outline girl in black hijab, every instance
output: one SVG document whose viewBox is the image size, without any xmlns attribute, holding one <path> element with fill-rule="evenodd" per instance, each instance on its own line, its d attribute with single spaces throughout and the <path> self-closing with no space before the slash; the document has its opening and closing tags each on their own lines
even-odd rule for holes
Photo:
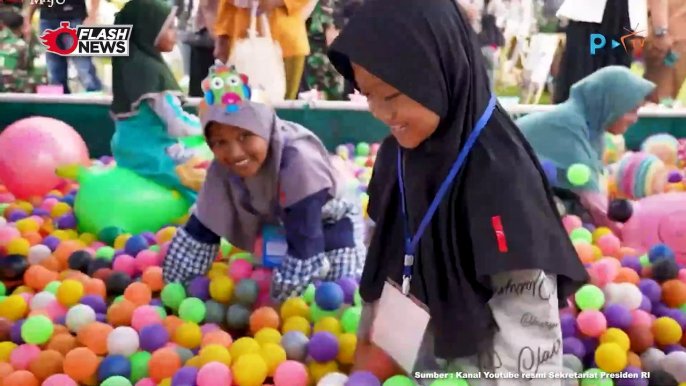
<svg viewBox="0 0 686 386">
<path fill-rule="evenodd" d="M 561 370 L 562 354 L 558 307 L 567 306 L 566 298 L 588 279 L 560 220 L 544 174 L 530 146 L 490 91 L 478 40 L 455 0 L 366 0 L 334 42 L 328 55 L 337 70 L 367 96 L 371 113 L 390 127 L 392 136 L 385 139 L 379 151 L 368 191 L 370 197 L 368 212 L 375 226 L 360 288 L 365 307 L 360 328 L 361 341 L 376 341 L 369 333 L 369 321 L 377 317 L 375 309 L 388 281 L 400 284 L 393 287 L 416 298 L 429 311 L 430 319 L 414 369 L 418 371 L 437 370 L 465 371 L 469 368 L 504 373 L 545 373 Z M 440 189 L 445 191 L 420 236 L 416 232 Z M 516 379 L 481 379 L 481 384 L 519 384 Z M 542 379 L 544 385 L 560 384 L 559 380 Z M 455 166 L 457 158 L 464 158 L 463 164 Z M 453 168 L 454 179 L 447 178 Z"/>
</svg>

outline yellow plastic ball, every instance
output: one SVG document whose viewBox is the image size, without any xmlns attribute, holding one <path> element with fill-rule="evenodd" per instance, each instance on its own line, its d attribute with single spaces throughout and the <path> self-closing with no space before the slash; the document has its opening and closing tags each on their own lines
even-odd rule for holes
<svg viewBox="0 0 686 386">
<path fill-rule="evenodd" d="M 196 323 L 190 322 L 186 322 L 177 327 L 174 333 L 174 342 L 181 346 L 189 349 L 193 349 L 199 347 L 201 343 L 202 337 L 202 332 L 200 327 Z"/>
<path fill-rule="evenodd" d="M 217 362 L 225 364 L 227 366 L 231 366 L 232 359 L 229 350 L 225 347 L 221 345 L 217 344 L 209 344 L 200 350 L 199 355 L 200 360 L 200 364 L 203 366 L 211 362 Z"/>
<path fill-rule="evenodd" d="M 276 344 L 280 344 L 282 336 L 279 331 L 273 328 L 266 327 L 261 329 L 255 334 L 254 339 L 262 346 L 269 343 Z"/>
<path fill-rule="evenodd" d="M 336 336 L 340 335 L 343 331 L 340 322 L 335 318 L 331 316 L 324 317 L 314 324 L 314 330 L 313 328 L 314 333 L 324 331 L 329 332 Z"/>
<path fill-rule="evenodd" d="M 28 310 L 28 305 L 22 296 L 18 295 L 11 295 L 6 298 L 0 302 L 0 316 L 8 319 L 12 321 L 16 321 L 20 319 L 25 316 Z"/>
<path fill-rule="evenodd" d="M 6 341 L 4 342 L 0 342 L 0 362 L 9 362 L 11 353 L 18 346 L 12 342 Z"/>
<path fill-rule="evenodd" d="M 234 287 L 234 283 L 232 279 L 227 276 L 219 276 L 214 278 L 210 280 L 209 290 L 210 296 L 216 301 L 222 303 L 226 303 L 230 301 L 233 295 Z"/>
<path fill-rule="evenodd" d="M 604 343 L 597 348 L 595 354 L 595 361 L 598 367 L 602 370 L 609 373 L 619 372 L 625 368 L 627 364 L 627 351 L 617 344 L 615 343 Z"/>
<path fill-rule="evenodd" d="M 656 342 L 660 345 L 664 346 L 678 343 L 682 336 L 682 331 L 680 325 L 675 320 L 668 317 L 660 317 L 653 322 L 652 331 Z"/>
<path fill-rule="evenodd" d="M 64 230 L 59 230 L 59 229 L 52 232 L 52 236 L 56 237 L 57 238 L 61 241 L 65 241 L 70 239 L 69 233 Z"/>
<path fill-rule="evenodd" d="M 299 297 L 287 299 L 282 305 L 280 311 L 281 320 L 285 320 L 291 317 L 296 316 L 307 317 L 309 313 L 309 306 L 305 300 Z"/>
<path fill-rule="evenodd" d="M 357 342 L 357 338 L 355 334 L 345 333 L 338 336 L 339 348 L 339 352 L 337 358 L 340 363 L 344 365 L 349 364 L 353 364 L 354 356 L 356 348 Z"/>
<path fill-rule="evenodd" d="M 610 234 L 612 234 L 612 232 L 609 228 L 605 227 L 599 227 L 594 230 L 592 234 L 593 240 L 594 243 L 598 241 L 601 237 Z"/>
<path fill-rule="evenodd" d="M 6 249 L 7 255 L 16 255 L 27 256 L 29 249 L 31 246 L 29 241 L 23 238 L 14 238 L 6 244 Z"/>
<path fill-rule="evenodd" d="M 598 246 L 594 245 L 592 245 L 593 256 L 595 260 L 596 261 L 601 259 L 604 257 L 602 252 L 600 248 Z"/>
<path fill-rule="evenodd" d="M 258 342 L 251 338 L 247 337 L 243 337 L 233 342 L 229 349 L 232 359 L 236 363 L 241 356 L 249 354 L 258 354 L 261 348 Z"/>
<path fill-rule="evenodd" d="M 321 363 L 315 361 L 311 361 L 308 365 L 309 374 L 316 384 L 319 380 L 329 373 L 338 372 L 338 364 L 334 361 L 332 361 Z"/>
<path fill-rule="evenodd" d="M 94 235 L 90 233 L 84 233 L 79 236 L 79 240 L 83 242 L 84 244 L 89 245 L 96 241 L 97 241 L 97 237 Z"/>
<path fill-rule="evenodd" d="M 287 356 L 285 351 L 280 345 L 273 343 L 265 343 L 261 348 L 259 353 L 262 358 L 267 366 L 268 370 L 268 375 L 273 376 L 278 366 L 283 362 L 287 360 Z"/>
<path fill-rule="evenodd" d="M 114 244 L 114 248 L 115 250 L 119 250 L 124 249 L 125 245 L 128 240 L 132 235 L 130 234 L 121 234 L 115 238 Z"/>
<path fill-rule="evenodd" d="M 57 290 L 56 297 L 59 302 L 63 305 L 67 307 L 77 304 L 79 300 L 83 297 L 84 293 L 84 288 L 82 283 L 78 281 L 69 279 L 68 280 L 64 280 Z"/>
<path fill-rule="evenodd" d="M 185 367 L 186 366 L 194 367 L 200 369 L 203 365 L 199 356 L 195 356 L 191 358 L 185 363 Z"/>
<path fill-rule="evenodd" d="M 171 378 L 166 378 L 162 380 L 157 386 L 171 386 Z"/>
<path fill-rule="evenodd" d="M 53 196 L 60 198 L 64 196 L 61 191 L 60 191 L 56 189 L 54 190 L 52 190 L 47 194 Z"/>
<path fill-rule="evenodd" d="M 171 241 L 171 240 L 174 236 L 178 228 L 171 226 L 164 228 L 157 232 L 156 236 L 157 242 L 160 245 Z"/>
<path fill-rule="evenodd" d="M 228 264 L 227 264 L 223 262 L 213 262 L 210 268 L 211 271 L 217 271 L 222 272 L 225 276 L 228 269 Z"/>
<path fill-rule="evenodd" d="M 77 231 L 73 229 L 65 229 L 65 231 L 69 240 L 78 240 L 78 238 L 79 236 Z"/>
<path fill-rule="evenodd" d="M 27 213 L 31 213 L 32 212 L 34 208 L 33 205 L 26 201 L 20 200 L 15 203 L 20 209 Z"/>
<path fill-rule="evenodd" d="M 22 285 L 15 288 L 12 293 L 14 294 L 18 294 L 25 293 L 34 294 L 35 292 L 32 288 L 24 285 Z"/>
<path fill-rule="evenodd" d="M 282 326 L 281 330 L 283 334 L 292 331 L 298 331 L 302 332 L 306 336 L 310 336 L 311 330 L 310 322 L 304 317 L 300 316 L 294 316 L 285 320 Z"/>
<path fill-rule="evenodd" d="M 256 353 L 249 353 L 251 354 L 246 354 L 237 359 L 232 368 L 232 371 L 235 383 L 240 386 L 262 386 L 268 375 L 268 369 L 267 365 L 260 355 Z"/>
<path fill-rule="evenodd" d="M 626 351 L 628 351 L 630 347 L 630 339 L 626 333 L 620 329 L 616 328 L 609 328 L 601 335 L 599 340 L 601 344 L 608 343 L 616 343 Z"/>
<path fill-rule="evenodd" d="M 25 218 L 15 222 L 15 226 L 18 231 L 23 234 L 23 233 L 31 231 L 38 231 L 40 228 L 40 226 L 36 220 L 32 218 Z"/>
<path fill-rule="evenodd" d="M 57 218 L 62 216 L 70 212 L 72 209 L 70 205 L 66 203 L 62 202 L 57 202 L 52 208 L 50 212 L 50 216 L 53 218 Z"/>
</svg>

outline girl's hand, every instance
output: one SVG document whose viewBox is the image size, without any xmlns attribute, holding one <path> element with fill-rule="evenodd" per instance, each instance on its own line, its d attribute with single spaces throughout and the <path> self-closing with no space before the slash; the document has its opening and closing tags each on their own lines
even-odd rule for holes
<svg viewBox="0 0 686 386">
<path fill-rule="evenodd" d="M 175 170 L 181 181 L 184 186 L 195 191 L 199 191 L 206 178 L 207 172 L 205 168 L 197 167 L 205 161 L 198 158 L 194 157 L 185 163 L 176 167 Z"/>
</svg>

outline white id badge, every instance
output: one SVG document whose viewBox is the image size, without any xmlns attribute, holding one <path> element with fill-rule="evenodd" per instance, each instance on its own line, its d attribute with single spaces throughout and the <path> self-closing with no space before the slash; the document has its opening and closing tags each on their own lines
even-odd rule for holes
<svg viewBox="0 0 686 386">
<path fill-rule="evenodd" d="M 429 314 L 426 309 L 416 303 L 413 299 L 402 294 L 396 285 L 386 282 L 379 300 L 371 330 L 371 342 L 380 348 L 396 361 L 408 374 L 412 373 L 430 318 Z"/>
</svg>

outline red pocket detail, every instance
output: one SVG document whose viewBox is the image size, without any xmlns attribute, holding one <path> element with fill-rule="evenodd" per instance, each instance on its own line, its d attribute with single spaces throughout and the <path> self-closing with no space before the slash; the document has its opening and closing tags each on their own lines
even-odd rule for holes
<svg viewBox="0 0 686 386">
<path fill-rule="evenodd" d="M 499 251 L 502 252 L 508 252 L 507 242 L 502 223 L 500 216 L 493 216 L 492 219 L 492 225 L 494 230 Z"/>
</svg>

